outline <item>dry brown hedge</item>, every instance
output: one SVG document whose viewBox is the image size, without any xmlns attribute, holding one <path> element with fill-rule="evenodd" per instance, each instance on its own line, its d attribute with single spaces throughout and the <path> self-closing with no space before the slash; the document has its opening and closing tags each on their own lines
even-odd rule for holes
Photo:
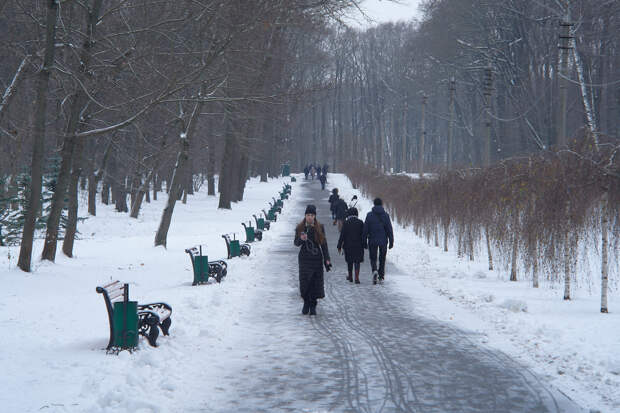
<svg viewBox="0 0 620 413">
<path fill-rule="evenodd" d="M 565 249 L 570 257 L 569 268 L 574 271 L 580 244 L 600 249 L 601 214 L 607 214 L 610 231 L 610 261 L 617 264 L 620 221 L 620 148 L 616 145 L 601 146 L 597 152 L 591 145 L 558 152 L 549 152 L 522 158 L 505 160 L 489 168 L 451 171 L 416 180 L 400 175 L 386 175 L 368 166 L 352 163 L 345 166 L 345 172 L 355 186 L 369 196 L 382 198 L 388 211 L 403 225 L 412 225 L 416 233 L 437 245 L 455 245 L 460 255 L 466 255 L 473 259 L 477 255 L 487 256 L 486 238 L 487 234 L 491 250 L 508 266 L 514 248 L 520 264 L 530 271 L 535 265 L 544 271 L 545 278 L 552 281 L 561 279 L 566 268 Z M 604 193 L 608 195 L 608 208 L 603 212 L 602 203 Z"/>
</svg>

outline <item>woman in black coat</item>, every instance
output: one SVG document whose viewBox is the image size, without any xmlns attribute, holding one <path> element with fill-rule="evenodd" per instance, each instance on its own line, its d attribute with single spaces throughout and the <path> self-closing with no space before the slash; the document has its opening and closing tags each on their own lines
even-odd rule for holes
<svg viewBox="0 0 620 413">
<path fill-rule="evenodd" d="M 345 259 L 348 267 L 348 273 L 347 280 L 353 282 L 352 270 L 355 266 L 355 283 L 359 284 L 360 263 L 363 262 L 364 252 L 363 240 L 362 236 L 364 223 L 358 217 L 358 210 L 354 207 L 348 208 L 348 216 L 344 222 L 337 246 L 339 254 L 344 246 Z"/>
<path fill-rule="evenodd" d="M 316 207 L 313 205 L 308 205 L 305 212 L 305 218 L 296 227 L 295 234 L 294 245 L 301 247 L 298 255 L 299 269 L 299 282 L 300 294 L 304 301 L 302 314 L 316 315 L 317 300 L 325 296 L 324 288 L 323 265 L 327 271 L 331 270 L 331 266 L 329 253 L 323 225 L 316 220 Z"/>
</svg>

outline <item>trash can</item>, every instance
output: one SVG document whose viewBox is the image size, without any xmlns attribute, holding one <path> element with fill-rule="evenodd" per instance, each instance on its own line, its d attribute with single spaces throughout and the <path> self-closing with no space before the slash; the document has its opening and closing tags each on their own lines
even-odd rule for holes
<svg viewBox="0 0 620 413">
<path fill-rule="evenodd" d="M 288 164 L 282 164 L 282 176 L 290 176 L 290 165 Z"/>
<path fill-rule="evenodd" d="M 265 223 L 264 218 L 257 218 L 257 228 L 260 230 L 264 230 L 265 228 Z"/>
<path fill-rule="evenodd" d="M 235 257 L 240 256 L 240 244 L 239 240 L 235 240 L 237 239 L 233 240 L 230 240 L 230 253 L 231 257 Z"/>
<path fill-rule="evenodd" d="M 255 232 L 254 227 L 248 226 L 245 227 L 246 235 L 246 242 L 254 242 L 255 238 Z"/>
<path fill-rule="evenodd" d="M 114 346 L 123 349 L 132 349 L 137 347 L 138 339 L 138 326 L 137 301 L 120 301 L 114 303 L 114 315 L 113 319 L 114 325 Z"/>
<path fill-rule="evenodd" d="M 204 255 L 199 255 L 194 257 L 194 279 L 193 286 L 200 283 L 204 283 L 208 282 L 209 274 L 209 267 L 208 256 Z"/>
</svg>

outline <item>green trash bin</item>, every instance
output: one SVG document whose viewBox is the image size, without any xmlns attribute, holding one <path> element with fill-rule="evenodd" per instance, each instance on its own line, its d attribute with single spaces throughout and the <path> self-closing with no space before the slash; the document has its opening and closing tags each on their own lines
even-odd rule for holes
<svg viewBox="0 0 620 413">
<path fill-rule="evenodd" d="M 138 326 L 137 301 L 120 301 L 114 303 L 114 315 L 113 319 L 114 325 L 114 346 L 123 349 L 132 349 L 138 346 Z"/>
<path fill-rule="evenodd" d="M 231 257 L 236 257 L 241 255 L 240 252 L 240 244 L 239 240 L 233 239 L 235 240 L 230 240 L 230 253 Z"/>
<path fill-rule="evenodd" d="M 282 176 L 290 176 L 290 165 L 288 164 L 282 164 Z"/>
<path fill-rule="evenodd" d="M 255 232 L 254 227 L 250 226 L 246 226 L 245 228 L 246 234 L 246 242 L 254 242 L 255 238 Z"/>
<path fill-rule="evenodd" d="M 264 230 L 265 228 L 265 222 L 264 218 L 257 218 L 257 228 L 260 230 Z"/>
<path fill-rule="evenodd" d="M 194 285 L 208 282 L 209 274 L 209 267 L 208 256 L 204 255 L 199 255 L 194 257 Z"/>
</svg>

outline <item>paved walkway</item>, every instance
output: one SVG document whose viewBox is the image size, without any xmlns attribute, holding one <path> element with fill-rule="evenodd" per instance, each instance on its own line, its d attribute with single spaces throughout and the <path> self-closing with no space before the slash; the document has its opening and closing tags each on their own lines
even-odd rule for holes
<svg viewBox="0 0 620 413">
<path fill-rule="evenodd" d="M 398 277 L 410 276 L 387 262 L 385 285 L 372 286 L 367 255 L 362 268 L 362 284 L 356 285 L 346 281 L 346 262 L 336 252 L 337 228 L 330 223 L 327 199 L 328 191 L 320 191 L 319 181 L 311 181 L 297 186 L 293 196 L 303 202 L 287 204 L 300 210 L 298 214 L 293 213 L 286 224 L 291 231 L 282 231 L 274 243 L 270 294 L 257 303 L 254 327 L 248 334 L 254 344 L 260 348 L 244 368 L 242 377 L 228 380 L 228 384 L 237 388 L 238 398 L 227 403 L 232 410 L 242 412 L 451 412 L 579 412 L 583 411 L 563 395 L 544 384 L 537 377 L 504 354 L 480 346 L 468 337 L 468 333 L 439 322 L 411 313 L 405 298 L 390 287 L 390 282 Z M 319 301 L 318 316 L 312 317 L 300 315 L 302 303 L 297 290 L 297 250 L 293 245 L 293 227 L 301 219 L 306 203 L 313 203 L 317 206 L 319 222 L 324 222 L 335 270 L 326 274 L 326 298 Z M 279 337 L 278 344 L 273 344 L 273 337 Z"/>
</svg>

